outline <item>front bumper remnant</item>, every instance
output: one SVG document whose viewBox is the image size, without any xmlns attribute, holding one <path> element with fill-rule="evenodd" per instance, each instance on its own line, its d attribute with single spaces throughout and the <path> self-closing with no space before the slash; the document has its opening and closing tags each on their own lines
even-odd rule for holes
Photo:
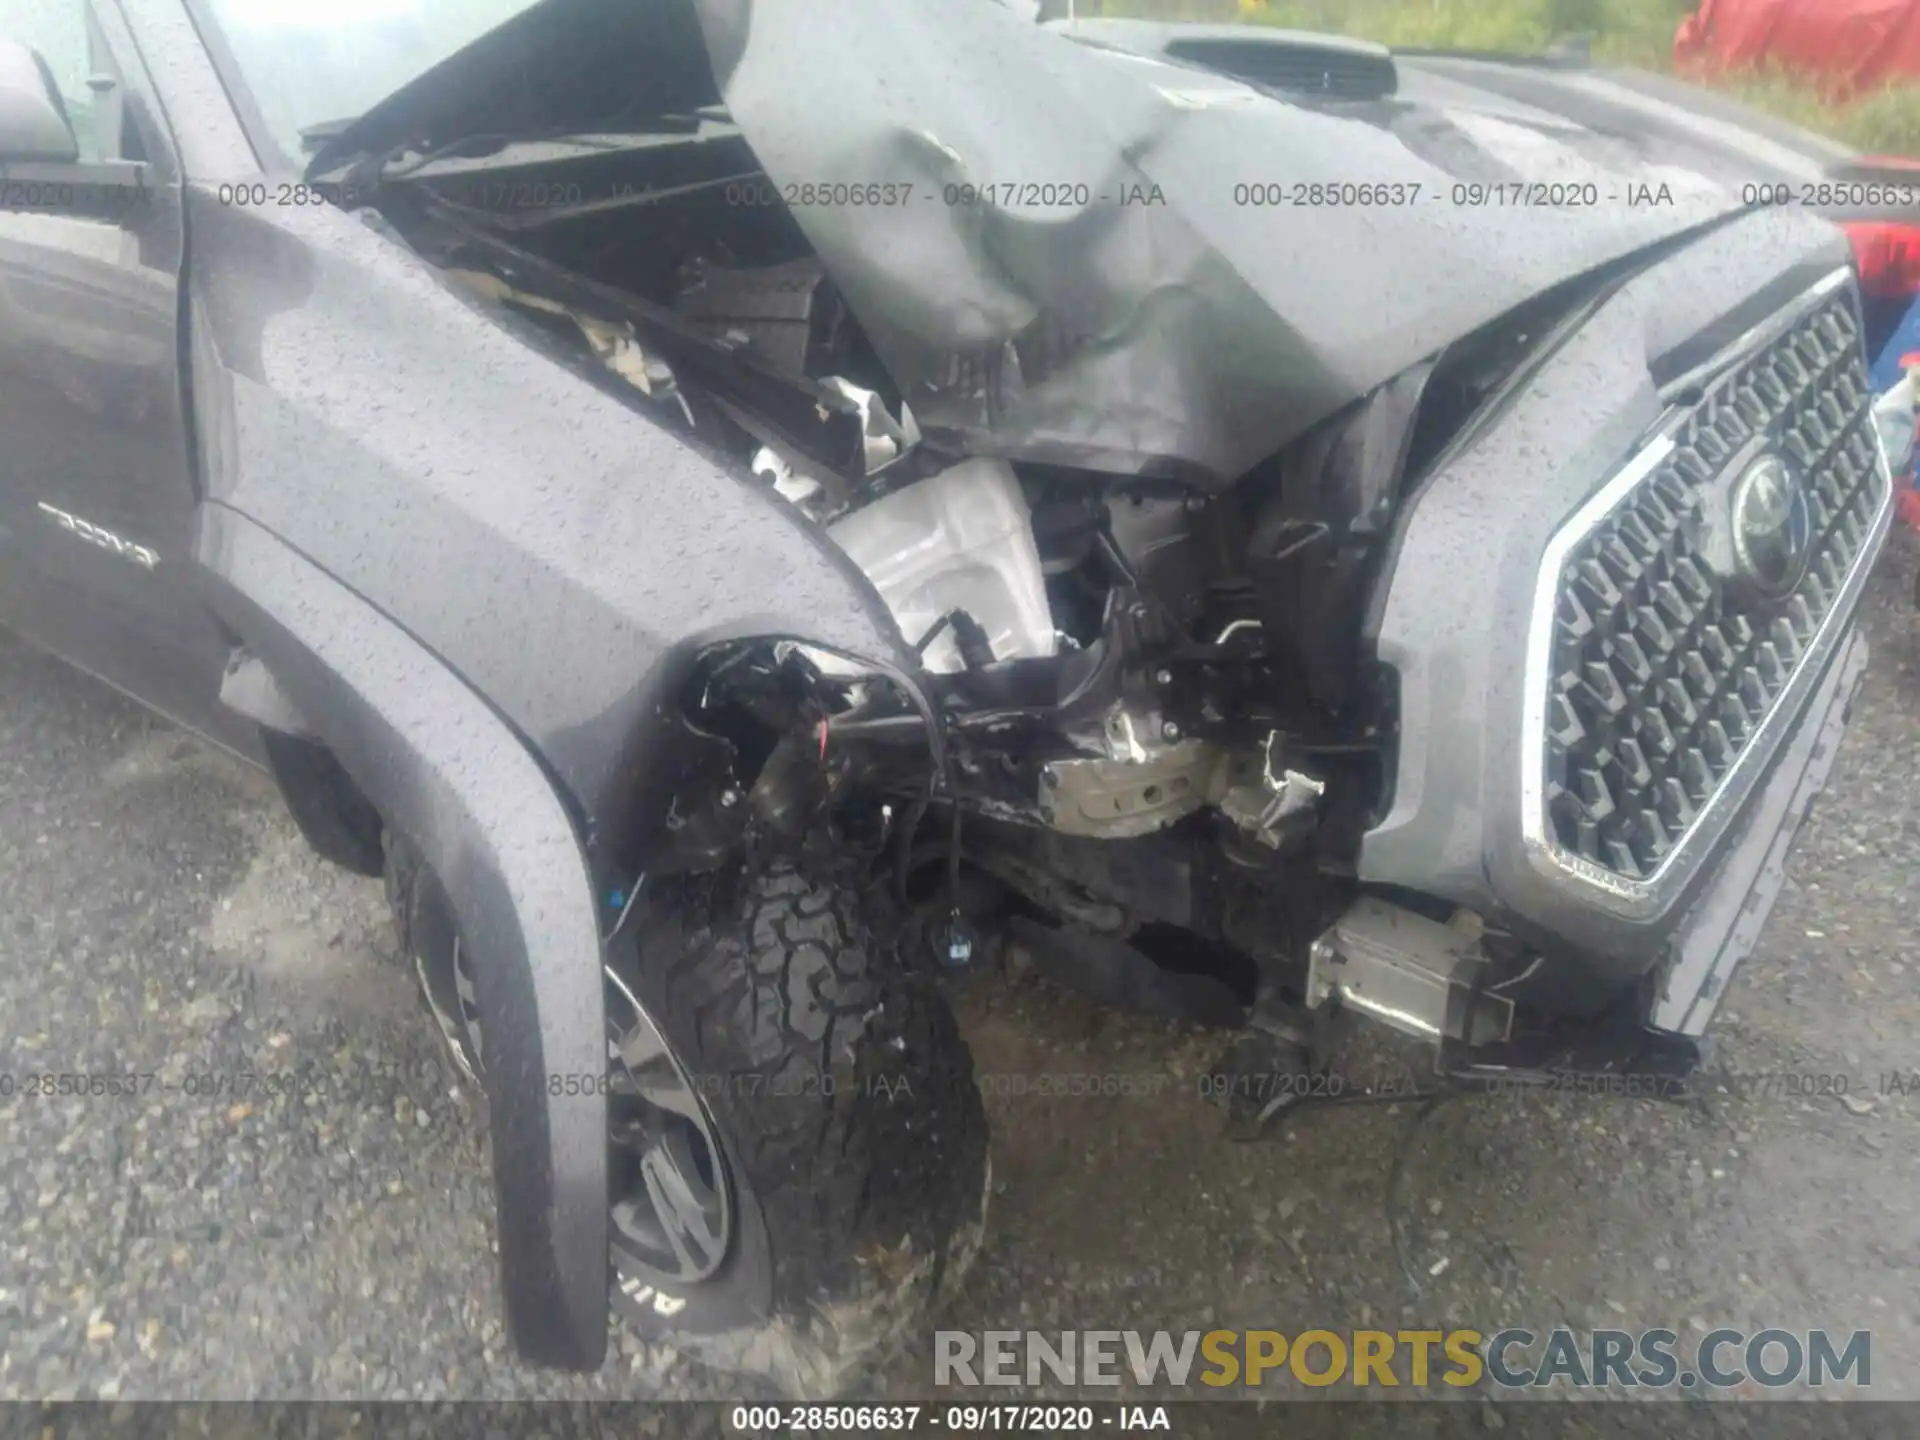
<svg viewBox="0 0 1920 1440">
<path fill-rule="evenodd" d="M 1488 985 L 1489 963 L 1477 936 L 1373 897 L 1364 897 L 1312 942 L 1305 998 L 1310 1009 L 1350 1009 L 1395 1029 L 1437 1043 L 1439 1072 L 1455 1084 L 1562 1083 L 1584 1076 L 1595 1081 L 1595 1093 L 1643 1094 L 1648 1098 L 1684 1099 L 1695 1092 L 1689 1080 L 1704 1058 L 1702 1036 L 1736 969 L 1753 949 L 1781 887 L 1787 855 L 1832 767 L 1868 658 L 1867 641 L 1855 631 L 1846 635 L 1797 724 L 1725 847 L 1706 888 L 1671 942 L 1648 1001 L 1631 993 L 1599 1016 L 1528 1029 L 1517 1025 L 1512 1002 Z M 1648 1084 L 1608 1091 L 1597 1082 L 1631 1076 Z"/>
<path fill-rule="evenodd" d="M 1654 1028 L 1688 1036 L 1702 1035 L 1735 970 L 1752 949 L 1778 895 L 1792 842 L 1830 771 L 1868 659 L 1868 643 L 1856 631 L 1823 678 L 1796 732 L 1784 745 L 1737 838 L 1725 850 L 1711 888 L 1702 896 L 1673 942 L 1648 1021 Z"/>
</svg>

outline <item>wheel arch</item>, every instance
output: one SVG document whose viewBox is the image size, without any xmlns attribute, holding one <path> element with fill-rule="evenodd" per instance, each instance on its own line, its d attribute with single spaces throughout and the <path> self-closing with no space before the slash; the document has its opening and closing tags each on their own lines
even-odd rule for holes
<svg viewBox="0 0 1920 1440">
<path fill-rule="evenodd" d="M 597 1368 L 607 1344 L 609 1283 L 605 1098 L 601 1094 L 550 1095 L 547 1075 L 600 1072 L 606 1062 L 599 930 L 593 882 L 570 812 L 524 739 L 443 662 L 393 621 L 259 525 L 225 506 L 202 504 L 196 553 L 209 602 L 266 666 L 313 734 L 363 796 L 377 796 L 380 813 L 434 869 L 471 944 L 483 1010 L 500 1019 L 487 1080 L 502 1288 L 510 1337 L 528 1360 L 575 1369 Z"/>
</svg>

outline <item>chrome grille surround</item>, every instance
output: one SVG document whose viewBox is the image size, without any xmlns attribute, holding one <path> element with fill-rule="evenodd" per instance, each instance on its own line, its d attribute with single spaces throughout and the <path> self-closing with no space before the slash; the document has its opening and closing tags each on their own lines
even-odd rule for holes
<svg viewBox="0 0 1920 1440">
<path fill-rule="evenodd" d="M 1844 636 L 1892 512 L 1893 483 L 1871 421 L 1852 272 L 1840 269 L 1692 374 L 1707 376 L 1699 402 L 1671 411 L 1635 455 L 1553 535 L 1538 571 L 1528 638 L 1520 785 L 1524 844 L 1531 863 L 1546 878 L 1619 917 L 1650 920 L 1664 913 L 1721 838 Z M 1804 471 L 1814 520 L 1811 563 L 1798 588 L 1775 604 L 1740 595 L 1694 551 L 1702 516 L 1758 443 L 1791 457 Z"/>
</svg>

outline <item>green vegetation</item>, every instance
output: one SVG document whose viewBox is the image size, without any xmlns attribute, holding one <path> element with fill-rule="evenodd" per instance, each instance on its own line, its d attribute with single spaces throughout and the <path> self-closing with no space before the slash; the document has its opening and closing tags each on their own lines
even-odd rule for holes
<svg viewBox="0 0 1920 1440">
<path fill-rule="evenodd" d="M 1808 84 L 1789 76 L 1775 74 L 1740 77 L 1719 86 L 1745 102 L 1797 124 L 1829 134 L 1867 154 L 1920 156 L 1920 84 L 1910 83 L 1887 86 L 1846 105 L 1837 106 L 1827 102 Z"/>
<path fill-rule="evenodd" d="M 1670 68 L 1673 34 L 1681 18 L 1693 8 L 1689 0 L 1103 0 L 1082 0 L 1080 12 L 1221 21 L 1238 18 L 1277 26 L 1344 33 L 1390 44 L 1508 52 L 1536 52 L 1568 36 L 1589 35 L 1596 59 L 1662 70 Z M 1828 103 L 1808 82 L 1779 73 L 1756 73 L 1716 82 L 1738 99 L 1871 153 L 1920 156 L 1920 83 L 1895 84 L 1842 105 Z"/>
</svg>

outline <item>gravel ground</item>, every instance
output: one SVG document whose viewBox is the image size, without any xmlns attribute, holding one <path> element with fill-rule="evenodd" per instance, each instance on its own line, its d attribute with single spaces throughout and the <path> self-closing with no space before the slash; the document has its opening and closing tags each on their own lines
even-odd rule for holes
<svg viewBox="0 0 1920 1440">
<path fill-rule="evenodd" d="M 1920 622 L 1910 610 L 1915 547 L 1897 535 L 1868 600 L 1874 663 L 1830 788 L 1801 840 L 1785 896 L 1716 1024 L 1724 1058 L 1736 1071 L 1846 1074 L 1849 1099 L 1727 1096 L 1706 1110 L 1543 1097 L 1443 1106 L 1414 1135 L 1405 1180 L 1409 1259 L 1424 1288 L 1413 1297 L 1390 1249 L 1383 1205 L 1390 1159 L 1409 1117 L 1380 1106 L 1304 1112 L 1266 1143 L 1235 1144 L 1194 1084 L 1221 1042 L 1180 1026 L 1115 1015 L 1028 981 L 992 979 L 960 1005 L 995 1125 L 995 1189 L 988 1247 L 946 1322 L 964 1328 L 1473 1325 L 1871 1328 L 1875 1393 L 1920 1398 L 1920 1212 L 1915 1208 L 1918 1098 L 1883 1092 L 1881 1075 L 1920 1071 L 1920 950 L 1911 928 L 1920 853 Z M 475 1102 L 457 1087 L 392 950 L 380 888 L 308 856 L 266 781 L 65 667 L 0 638 L 0 1073 L 139 1070 L 176 1084 L 192 1073 L 312 1070 L 327 1093 L 271 1099 L 173 1094 L 0 1100 L 0 1398 L 503 1397 L 732 1397 L 739 1385 L 623 1338 L 597 1377 L 531 1371 L 508 1358 L 493 1290 L 489 1193 Z M 1136 1076 L 1159 1093 L 1101 1100 L 1016 1097 L 1010 1077 L 1062 1071 Z M 876 1393 L 924 1397 L 931 1380 L 931 1338 L 912 1345 L 874 1381 Z"/>
</svg>

